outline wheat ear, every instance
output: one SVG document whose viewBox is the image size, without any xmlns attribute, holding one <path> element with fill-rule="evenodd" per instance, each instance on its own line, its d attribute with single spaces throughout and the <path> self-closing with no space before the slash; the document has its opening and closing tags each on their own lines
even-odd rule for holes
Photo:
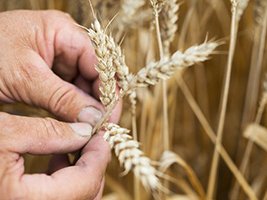
<svg viewBox="0 0 267 200">
<path fill-rule="evenodd" d="M 236 16 L 238 21 L 239 21 L 242 15 L 248 4 L 249 0 L 240 0 L 237 2 L 238 4 L 236 12 L 238 13 L 236 13 L 237 15 Z"/>
<path fill-rule="evenodd" d="M 113 47 L 114 48 L 115 48 L 115 44 L 113 38 L 105 34 L 104 30 L 102 30 L 100 24 L 98 20 L 95 20 L 93 24 L 91 25 L 91 29 L 88 30 L 88 33 L 96 47 L 95 50 L 99 63 L 97 64 L 95 68 L 99 74 L 99 77 L 102 84 L 99 88 L 101 93 L 100 99 L 103 105 L 104 105 L 107 111 L 110 106 L 111 106 L 112 102 L 116 99 L 116 95 L 115 91 L 116 87 L 116 82 L 115 77 L 114 77 L 116 72 L 113 66 L 113 60 L 111 55 Z"/>
<path fill-rule="evenodd" d="M 165 55 L 168 55 L 169 53 L 170 44 L 173 40 L 178 27 L 177 28 L 178 15 L 177 11 L 178 12 L 180 6 L 181 5 L 177 3 L 177 0 L 168 0 L 163 6 L 162 10 L 160 14 L 161 19 L 161 35 L 163 46 L 163 50 Z"/>
<path fill-rule="evenodd" d="M 106 132 L 104 136 L 105 140 L 109 141 L 111 149 L 115 148 L 115 152 L 120 162 L 125 168 L 124 174 L 127 174 L 132 169 L 135 175 L 135 176 L 141 180 L 145 187 L 155 191 L 159 189 L 163 189 L 159 180 L 156 175 L 156 169 L 150 165 L 150 160 L 144 156 L 142 151 L 138 149 L 139 145 L 137 141 L 132 140 L 132 137 L 128 135 L 129 131 L 114 124 L 105 124 L 111 112 L 119 100 L 129 91 L 128 87 L 121 90 L 118 98 L 115 93 L 116 81 L 114 77 L 117 68 L 118 75 L 124 80 L 129 71 L 125 70 L 128 66 L 119 66 L 124 62 L 124 58 L 119 47 L 116 48 L 115 42 L 111 36 L 109 36 L 102 30 L 99 22 L 96 19 L 93 25 L 92 23 L 92 28 L 88 30 L 88 34 L 89 34 L 94 43 L 96 55 L 99 60 L 99 64 L 95 67 L 98 72 L 100 79 L 103 85 L 100 86 L 101 96 L 100 98 L 107 111 L 102 119 L 97 126 L 100 128 L 105 128 Z M 112 95 L 108 95 L 111 91 Z M 127 79 L 125 79 L 126 83 Z"/>
<path fill-rule="evenodd" d="M 151 166 L 151 162 L 149 158 L 145 157 L 143 152 L 139 149 L 139 145 L 137 141 L 133 140 L 131 136 L 127 134 L 129 133 L 129 129 L 122 128 L 117 125 L 110 123 L 106 123 L 104 127 L 106 131 L 104 137 L 109 143 L 110 147 L 115 149 L 115 153 L 119 160 L 120 164 L 124 166 L 125 170 L 122 174 L 127 174 L 131 170 L 133 171 L 136 177 L 140 179 L 144 186 L 148 189 L 155 191 L 159 189 L 162 190 L 162 186 L 157 176 L 157 172 L 155 168 Z"/>
<path fill-rule="evenodd" d="M 264 19 L 264 15 L 266 8 L 267 4 L 266 0 L 257 0 L 255 3 L 255 8 L 254 15 L 256 23 L 261 24 L 263 23 Z"/>
<path fill-rule="evenodd" d="M 134 83 L 138 87 L 144 87 L 150 84 L 153 85 L 157 83 L 161 79 L 166 79 L 177 70 L 184 68 L 209 59 L 209 57 L 220 44 L 221 43 L 215 42 L 206 42 L 206 40 L 203 44 L 190 47 L 184 53 L 181 51 L 177 51 L 169 58 L 168 56 L 164 56 L 160 61 L 156 62 L 152 61 L 146 67 L 141 69 L 131 83 L 133 85 Z"/>
<path fill-rule="evenodd" d="M 131 20 L 138 10 L 139 9 L 145 4 L 145 0 L 134 0 L 136 1 L 130 0 L 123 0 L 122 6 L 121 6 L 123 11 L 123 15 L 124 14 L 122 18 L 123 18 L 122 21 L 127 20 Z"/>
</svg>

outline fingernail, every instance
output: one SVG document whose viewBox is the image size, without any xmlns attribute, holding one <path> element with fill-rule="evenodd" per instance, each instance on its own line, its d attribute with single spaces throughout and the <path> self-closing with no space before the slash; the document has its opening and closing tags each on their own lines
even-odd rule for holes
<svg viewBox="0 0 267 200">
<path fill-rule="evenodd" d="M 77 121 L 79 122 L 83 122 L 88 123 L 92 126 L 95 126 L 100 119 L 101 119 L 102 115 L 102 114 L 99 110 L 94 107 L 90 106 L 91 107 L 87 107 L 83 108 L 83 109 L 78 116 Z"/>
<path fill-rule="evenodd" d="M 92 126 L 90 124 L 84 123 L 69 123 L 69 124 L 76 134 L 77 134 L 83 137 L 91 137 L 92 133 Z"/>
</svg>

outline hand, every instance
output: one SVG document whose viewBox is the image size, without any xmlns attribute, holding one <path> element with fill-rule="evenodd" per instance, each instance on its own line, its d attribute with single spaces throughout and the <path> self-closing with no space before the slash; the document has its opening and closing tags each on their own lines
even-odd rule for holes
<svg viewBox="0 0 267 200">
<path fill-rule="evenodd" d="M 14 11 L 0 13 L 0 94 L 0 103 L 12 103 L 21 102 L 46 109 L 65 122 L 61 122 L 50 118 L 31 118 L 0 113 L 0 199 L 100 199 L 103 185 L 103 176 L 108 161 L 109 151 L 107 143 L 103 141 L 102 136 L 97 134 L 87 143 L 90 138 L 92 128 L 103 115 L 104 110 L 101 104 L 97 101 L 99 81 L 97 73 L 94 69 L 94 65 L 97 61 L 89 38 L 81 29 L 74 25 L 74 21 L 66 14 L 58 11 Z M 24 169 L 22 153 L 26 153 L 42 155 L 49 154 L 56 154 L 51 161 L 49 171 L 52 175 L 40 174 L 28 175 L 24 174 Z M 83 148 L 79 159 L 74 166 L 71 166 L 65 154 Z M 119 103 L 110 117 L 110 121 L 117 123 L 121 112 L 121 103 Z"/>
</svg>

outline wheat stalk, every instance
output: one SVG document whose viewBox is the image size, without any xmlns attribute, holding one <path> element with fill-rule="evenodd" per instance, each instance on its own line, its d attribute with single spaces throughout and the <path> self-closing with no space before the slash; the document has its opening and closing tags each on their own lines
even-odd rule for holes
<svg viewBox="0 0 267 200">
<path fill-rule="evenodd" d="M 119 100 L 125 95 L 128 90 L 129 93 L 129 89 L 126 85 L 120 92 L 120 96 L 116 97 L 115 91 L 116 83 L 114 76 L 117 68 L 118 76 L 124 80 L 120 82 L 123 84 L 127 84 L 128 70 L 126 65 L 120 65 L 125 63 L 119 47 L 116 48 L 115 42 L 112 37 L 107 35 L 102 29 L 98 20 L 95 20 L 94 24 L 91 25 L 92 29 L 88 29 L 88 33 L 94 43 L 96 55 L 100 62 L 95 66 L 103 86 L 100 86 L 101 95 L 100 98 L 107 111 L 105 115 L 97 126 L 100 128 L 104 128 L 107 130 L 104 136 L 104 139 L 109 141 L 111 149 L 115 148 L 115 152 L 120 162 L 125 168 L 124 174 L 126 174 L 132 169 L 136 177 L 139 178 L 145 187 L 155 191 L 159 189 L 163 189 L 159 180 L 156 176 L 156 169 L 150 165 L 150 160 L 143 155 L 142 151 L 138 149 L 139 146 L 137 142 L 133 140 L 128 134 L 129 130 L 120 127 L 114 124 L 105 124 L 111 112 Z"/>
<path fill-rule="evenodd" d="M 225 122 L 226 111 L 227 107 L 228 99 L 230 84 L 231 75 L 234 52 L 236 44 L 236 40 L 238 27 L 237 14 L 237 5 L 238 5 L 236 0 L 230 0 L 232 5 L 231 9 L 232 13 L 231 28 L 231 36 L 229 49 L 229 53 L 227 63 L 227 68 L 225 74 L 225 78 L 223 91 L 221 99 L 220 107 L 221 109 L 219 115 L 219 121 L 217 131 L 217 136 L 215 145 L 215 149 L 213 155 L 209 179 L 207 193 L 207 198 L 208 200 L 213 199 L 214 192 L 216 185 L 216 176 L 218 168 L 219 160 L 219 156 L 218 145 L 221 145 L 223 135 L 223 131 Z"/>
<path fill-rule="evenodd" d="M 214 144 L 216 143 L 216 135 L 200 108 L 189 90 L 182 77 L 180 76 L 179 75 L 179 80 L 177 76 L 176 80 L 185 96 L 190 106 L 194 112 L 196 116 L 202 125 L 206 133 L 210 139 Z M 254 192 L 251 188 L 248 183 L 235 164 L 232 160 L 230 156 L 227 152 L 224 147 L 220 142 L 217 146 L 215 145 L 215 146 L 230 170 L 242 187 L 250 199 L 257 199 L 257 198 Z"/>
<path fill-rule="evenodd" d="M 101 94 L 100 98 L 106 110 L 106 112 L 104 116 L 96 126 L 94 131 L 104 127 L 107 131 L 104 138 L 109 141 L 111 148 L 115 148 L 115 152 L 121 162 L 125 168 L 125 174 L 129 172 L 132 169 L 137 178 L 140 178 L 145 187 L 154 191 L 159 189 L 163 189 L 156 175 L 156 170 L 151 166 L 148 158 L 144 157 L 142 151 L 138 150 L 139 146 L 137 142 L 131 139 L 131 136 L 127 135 L 128 130 L 113 124 L 106 124 L 107 121 L 111 112 L 120 99 L 129 92 L 135 97 L 135 93 L 131 93 L 136 87 L 145 86 L 149 84 L 155 84 L 160 78 L 165 79 L 176 70 L 208 59 L 208 57 L 219 44 L 215 42 L 205 42 L 201 45 L 191 47 L 183 53 L 180 51 L 175 52 L 171 57 L 163 57 L 155 66 L 154 61 L 135 76 L 129 74 L 128 66 L 125 63 L 125 59 L 119 46 L 115 44 L 114 39 L 103 30 L 98 20 L 96 18 L 95 21 L 87 31 L 92 40 L 99 63 L 96 66 L 96 70 L 98 71 L 100 80 L 102 84 L 100 87 Z M 121 90 L 118 98 L 116 95 L 115 90 L 116 85 L 115 74 L 117 73 Z"/>
</svg>

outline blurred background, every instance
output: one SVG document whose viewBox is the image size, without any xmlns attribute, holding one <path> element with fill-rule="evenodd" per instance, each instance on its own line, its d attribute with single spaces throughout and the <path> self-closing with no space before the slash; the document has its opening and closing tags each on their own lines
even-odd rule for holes
<svg viewBox="0 0 267 200">
<path fill-rule="evenodd" d="M 168 167 L 167 173 L 176 180 L 166 185 L 173 193 L 169 195 L 162 195 L 162 199 L 202 199 L 200 194 L 190 179 L 192 174 L 188 173 L 188 167 L 192 170 L 204 191 L 207 191 L 212 159 L 214 148 L 214 144 L 207 135 L 207 129 L 210 128 L 216 133 L 218 125 L 221 98 L 224 82 L 224 76 L 227 64 L 230 37 L 231 17 L 231 4 L 229 0 L 178 0 L 177 2 L 180 6 L 177 12 L 178 19 L 177 24 L 178 28 L 170 48 L 172 53 L 179 49 L 184 50 L 193 45 L 203 43 L 206 38 L 223 41 L 223 43 L 210 58 L 210 60 L 178 72 L 169 79 L 167 88 L 170 150 L 185 161 L 187 168 L 177 162 Z M 237 34 L 237 38 L 232 69 L 228 104 L 222 144 L 239 171 L 241 162 L 245 157 L 249 161 L 244 175 L 249 185 L 259 199 L 267 200 L 267 158 L 266 149 L 267 133 L 264 128 L 258 139 L 254 137 L 250 156 L 244 153 L 251 138 L 244 137 L 244 133 L 247 127 L 253 123 L 259 128 L 263 128 L 267 125 L 265 111 L 259 121 L 255 122 L 260 101 L 266 92 L 264 86 L 267 60 L 266 55 L 266 0 L 251 0 L 240 19 Z M 112 18 L 113 19 L 107 29 L 121 46 L 131 72 L 135 73 L 151 61 L 159 59 L 159 55 L 153 19 L 153 13 L 149 1 L 145 1 L 138 7 L 138 11 L 130 16 L 125 8 L 132 1 L 120 0 L 92 0 L 95 11 L 103 27 L 107 26 Z M 141 144 L 141 148 L 149 158 L 159 162 L 165 149 L 162 144 L 162 91 L 160 85 L 137 90 L 136 116 L 138 140 Z M 49 9 L 57 9 L 68 13 L 80 24 L 89 27 L 93 19 L 88 0 L 0 0 L 0 11 L 20 9 L 40 10 Z M 119 176 L 123 170 L 114 155 L 106 174 L 106 185 L 103 200 L 152 199 L 152 195 L 141 187 L 141 193 L 137 192 L 132 172 L 124 177 Z M 247 197 L 243 189 L 239 187 L 233 174 L 224 160 L 220 158 L 215 195 L 215 199 L 246 199 Z M 1 111 L 22 115 L 43 117 L 51 115 L 45 111 L 20 104 L 16 105 L 0 105 Z M 43 157 L 24 155 L 27 173 L 42 172 L 46 169 L 50 156 Z M 131 116 L 131 104 L 125 97 L 123 113 L 120 122 L 121 126 L 131 129 L 132 125 Z M 196 109 L 191 109 L 194 102 L 201 112 L 201 116 L 206 119 L 207 124 L 203 124 L 196 115 Z M 178 83 L 182 74 L 184 82 Z"/>
</svg>

